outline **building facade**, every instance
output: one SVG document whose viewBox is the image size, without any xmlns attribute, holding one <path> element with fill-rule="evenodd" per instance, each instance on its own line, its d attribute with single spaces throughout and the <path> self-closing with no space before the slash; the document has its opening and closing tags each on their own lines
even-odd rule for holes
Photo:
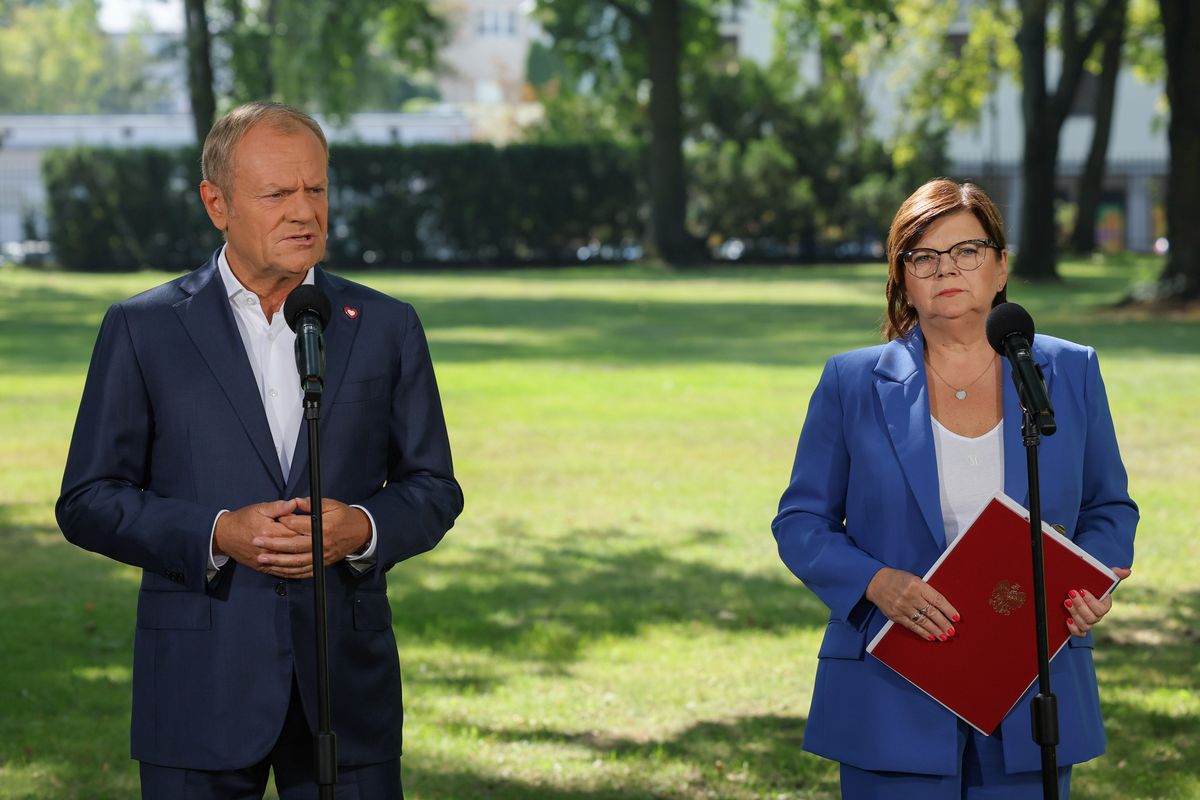
<svg viewBox="0 0 1200 800">
<path fill-rule="evenodd" d="M 487 105 L 513 105 L 525 101 L 526 65 L 531 42 L 536 33 L 536 27 L 527 12 L 528 0 L 440 0 L 439 9 L 450 23 L 451 39 L 440 53 L 437 83 L 444 101 L 456 104 Z"/>
</svg>

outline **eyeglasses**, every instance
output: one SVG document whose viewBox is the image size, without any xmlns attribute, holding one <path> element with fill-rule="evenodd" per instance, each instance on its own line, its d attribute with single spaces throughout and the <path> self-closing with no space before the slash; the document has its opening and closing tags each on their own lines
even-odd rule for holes
<svg viewBox="0 0 1200 800">
<path fill-rule="evenodd" d="M 999 248 L 998 244 L 989 239 L 971 239 L 956 244 L 946 250 L 938 250 L 930 248 L 920 248 L 902 252 L 901 259 L 915 278 L 926 278 L 932 276 L 938 269 L 942 255 L 947 253 L 958 270 L 971 271 L 981 266 L 985 258 L 987 247 Z"/>
</svg>

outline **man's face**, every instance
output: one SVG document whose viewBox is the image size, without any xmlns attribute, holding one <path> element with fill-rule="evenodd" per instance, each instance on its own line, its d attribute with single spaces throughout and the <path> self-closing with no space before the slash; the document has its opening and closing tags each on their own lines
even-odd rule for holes
<svg viewBox="0 0 1200 800">
<path fill-rule="evenodd" d="M 316 136 L 304 127 L 281 132 L 265 124 L 249 129 L 234 150 L 233 178 L 227 192 L 208 182 L 202 183 L 201 190 L 206 208 L 214 224 L 226 234 L 228 259 L 237 276 L 252 289 L 265 291 L 292 278 L 302 277 L 324 254 L 328 222 L 327 161 L 324 150 Z"/>
</svg>

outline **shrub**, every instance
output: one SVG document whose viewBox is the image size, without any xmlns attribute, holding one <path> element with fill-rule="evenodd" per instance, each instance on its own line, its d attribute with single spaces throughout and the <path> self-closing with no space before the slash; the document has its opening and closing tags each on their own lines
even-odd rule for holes
<svg viewBox="0 0 1200 800">
<path fill-rule="evenodd" d="M 327 259 L 332 266 L 361 268 L 419 264 L 498 264 L 571 262 L 581 247 L 637 243 L 643 230 L 637 150 L 610 144 L 524 144 L 500 148 L 483 144 L 402 146 L 337 145 L 331 154 L 330 235 Z M 199 196 L 199 154 L 195 148 L 170 150 L 78 148 L 48 152 L 43 160 L 50 238 L 60 265 L 70 270 L 105 271 L 151 268 L 185 271 L 203 262 L 222 241 L 205 214 Z"/>
<path fill-rule="evenodd" d="M 198 149 L 125 149 L 73 148 L 47 152 L 42 160 L 43 180 L 46 188 L 49 237 L 58 263 L 68 269 L 91 271 L 123 271 L 141 269 L 187 270 L 203 262 L 220 243 L 220 234 L 211 226 L 200 201 L 197 188 L 200 178 Z"/>
</svg>

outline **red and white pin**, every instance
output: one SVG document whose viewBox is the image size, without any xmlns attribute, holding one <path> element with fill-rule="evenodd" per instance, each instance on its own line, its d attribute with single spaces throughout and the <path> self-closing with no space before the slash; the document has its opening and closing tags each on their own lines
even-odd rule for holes
<svg viewBox="0 0 1200 800">
<path fill-rule="evenodd" d="M 344 306 L 343 311 L 346 317 L 352 320 L 356 319 L 359 315 L 359 311 L 357 308 L 350 306 Z"/>
</svg>

